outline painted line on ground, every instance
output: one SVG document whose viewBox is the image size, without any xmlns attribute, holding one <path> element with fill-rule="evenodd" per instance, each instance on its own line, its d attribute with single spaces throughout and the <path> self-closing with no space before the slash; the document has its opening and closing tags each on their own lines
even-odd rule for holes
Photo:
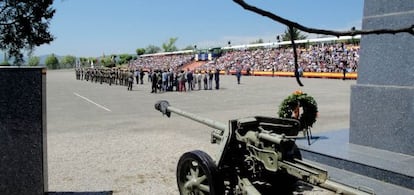
<svg viewBox="0 0 414 195">
<path fill-rule="evenodd" d="M 111 112 L 111 110 L 93 101 L 83 96 L 79 95 L 79 94 L 74 92 L 73 94 L 91 103 L 97 106 L 98 107 L 103 109 L 109 112 Z"/>
</svg>

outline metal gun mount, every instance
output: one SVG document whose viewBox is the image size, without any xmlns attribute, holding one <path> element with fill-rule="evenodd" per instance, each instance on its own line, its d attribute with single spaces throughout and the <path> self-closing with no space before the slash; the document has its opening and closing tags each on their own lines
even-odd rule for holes
<svg viewBox="0 0 414 195">
<path fill-rule="evenodd" d="M 231 194 L 241 195 L 248 194 L 290 194 L 296 192 L 302 193 L 306 189 L 316 188 L 327 191 L 333 194 L 374 194 L 371 190 L 361 189 L 329 180 L 327 171 L 309 163 L 302 161 L 300 152 L 295 143 L 295 139 L 300 129 L 299 121 L 294 119 L 284 119 L 259 116 L 230 120 L 228 126 L 224 124 L 186 112 L 171 106 L 167 101 L 163 100 L 155 103 L 155 108 L 169 117 L 172 112 L 208 126 L 214 128 L 211 134 L 211 142 L 219 144 L 220 150 L 215 162 L 206 152 L 197 150 L 184 153 L 179 160 L 176 174 L 178 187 L 181 194 L 212 194 L 216 195 Z"/>
</svg>

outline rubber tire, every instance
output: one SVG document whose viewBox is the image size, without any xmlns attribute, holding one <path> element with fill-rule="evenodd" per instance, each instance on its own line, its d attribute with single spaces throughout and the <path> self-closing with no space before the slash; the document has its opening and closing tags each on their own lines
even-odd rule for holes
<svg viewBox="0 0 414 195">
<path fill-rule="evenodd" d="M 196 150 L 185 153 L 181 156 L 177 165 L 177 173 L 176 171 L 177 184 L 180 194 L 184 195 L 184 185 L 187 180 L 186 176 L 189 173 L 194 161 L 197 163 L 199 170 L 199 175 L 203 174 L 207 177 L 206 182 L 201 182 L 205 185 L 208 185 L 210 193 L 205 193 L 203 194 L 218 195 L 224 195 L 224 181 L 218 170 L 216 165 L 211 157 L 206 153 L 200 150 Z M 195 194 L 199 194 L 196 191 Z"/>
</svg>

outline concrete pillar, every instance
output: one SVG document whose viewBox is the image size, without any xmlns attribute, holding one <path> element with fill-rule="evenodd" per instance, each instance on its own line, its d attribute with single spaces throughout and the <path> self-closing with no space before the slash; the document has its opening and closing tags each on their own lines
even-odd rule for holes
<svg viewBox="0 0 414 195">
<path fill-rule="evenodd" d="M 405 154 L 414 155 L 414 146 L 413 146 L 414 134 L 414 36 L 408 33 L 399 33 L 401 34 L 364 35 L 361 39 L 361 49 L 357 84 L 351 87 L 350 139 L 350 143 L 362 145 L 391 151 Z M 414 25 L 414 2 L 411 0 L 365 0 L 362 29 L 379 29 L 384 28 L 395 29 Z"/>
<path fill-rule="evenodd" d="M 43 195 L 47 190 L 47 164 L 46 121 L 46 68 L 18 67 L 12 67 L 6 66 L 0 68 L 0 194 L 15 195 Z"/>
</svg>

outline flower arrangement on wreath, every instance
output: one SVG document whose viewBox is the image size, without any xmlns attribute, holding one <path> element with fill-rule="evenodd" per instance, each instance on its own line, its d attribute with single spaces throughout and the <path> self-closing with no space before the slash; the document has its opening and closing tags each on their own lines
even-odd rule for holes
<svg viewBox="0 0 414 195">
<path fill-rule="evenodd" d="M 279 112 L 278 110 L 279 117 L 284 118 L 293 118 L 299 120 L 301 125 L 301 129 L 303 130 L 311 128 L 314 123 L 316 122 L 316 118 L 318 113 L 318 109 L 317 104 L 313 97 L 306 94 L 301 91 L 295 91 L 294 93 L 283 100 L 279 107 Z"/>
</svg>

